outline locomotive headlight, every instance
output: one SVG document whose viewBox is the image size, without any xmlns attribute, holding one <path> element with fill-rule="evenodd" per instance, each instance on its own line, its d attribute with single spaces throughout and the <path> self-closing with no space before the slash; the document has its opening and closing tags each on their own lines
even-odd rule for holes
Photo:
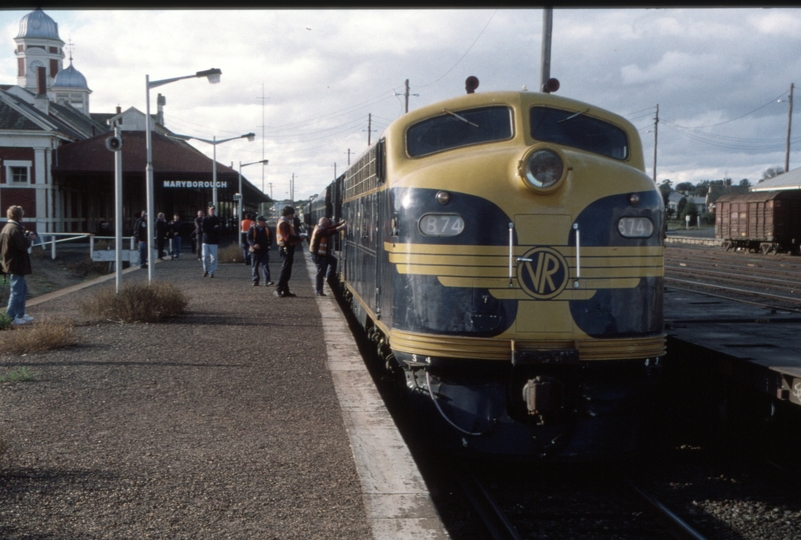
<svg viewBox="0 0 801 540">
<path fill-rule="evenodd" d="M 645 217 L 622 217 L 618 223 L 618 230 L 623 237 L 630 238 L 647 238 L 652 236 L 654 229 L 653 224 L 649 218 Z"/>
<path fill-rule="evenodd" d="M 538 192 L 550 192 L 557 188 L 566 175 L 566 168 L 562 156 L 554 149 L 540 147 L 531 149 L 520 162 L 518 170 L 520 175 L 527 187 Z"/>
</svg>

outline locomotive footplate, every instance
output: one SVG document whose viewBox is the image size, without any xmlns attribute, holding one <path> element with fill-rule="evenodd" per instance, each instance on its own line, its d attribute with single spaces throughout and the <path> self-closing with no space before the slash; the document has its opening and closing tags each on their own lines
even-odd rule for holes
<svg viewBox="0 0 801 540">
<path fill-rule="evenodd" d="M 579 354 L 577 350 L 512 350 L 512 355 L 511 360 L 513 365 L 552 364 L 564 365 L 567 364 L 578 364 L 579 360 Z"/>
</svg>

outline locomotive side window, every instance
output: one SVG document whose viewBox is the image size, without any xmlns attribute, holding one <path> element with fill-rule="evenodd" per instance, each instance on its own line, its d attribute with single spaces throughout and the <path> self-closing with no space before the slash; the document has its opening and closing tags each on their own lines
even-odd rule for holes
<svg viewBox="0 0 801 540">
<path fill-rule="evenodd" d="M 421 121 L 408 129 L 406 137 L 408 154 L 412 157 L 419 157 L 445 150 L 476 144 L 511 139 L 513 134 L 512 110 L 507 107 L 494 106 L 468 110 L 452 111 L 447 110 L 441 115 Z"/>
<path fill-rule="evenodd" d="M 569 111 L 544 107 L 533 107 L 530 111 L 531 136 L 539 141 L 555 143 L 576 148 L 619 160 L 627 159 L 629 155 L 628 142 L 625 131 L 614 125 L 604 121 L 586 116 L 583 112 Z"/>
</svg>

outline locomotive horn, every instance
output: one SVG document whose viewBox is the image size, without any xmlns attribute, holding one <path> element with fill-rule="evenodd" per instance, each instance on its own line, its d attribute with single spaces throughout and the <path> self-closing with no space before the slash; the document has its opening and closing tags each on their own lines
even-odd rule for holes
<svg viewBox="0 0 801 540">
<path fill-rule="evenodd" d="M 545 93 L 550 93 L 555 92 L 559 89 L 560 85 L 559 81 L 555 78 L 549 78 L 543 85 L 542 91 Z"/>
<path fill-rule="evenodd" d="M 475 92 L 479 85 L 479 81 L 477 77 L 473 76 L 469 76 L 465 82 L 465 87 L 467 94 L 471 94 Z"/>
</svg>

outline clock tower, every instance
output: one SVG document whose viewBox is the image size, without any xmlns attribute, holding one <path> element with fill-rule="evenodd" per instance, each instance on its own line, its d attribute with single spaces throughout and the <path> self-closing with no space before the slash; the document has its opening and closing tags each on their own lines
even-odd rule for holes
<svg viewBox="0 0 801 540">
<path fill-rule="evenodd" d="M 58 24 L 40 9 L 36 9 L 21 19 L 18 36 L 14 38 L 17 45 L 16 53 L 18 66 L 17 84 L 35 94 L 37 93 L 37 84 L 36 75 L 38 67 L 44 67 L 47 75 L 47 86 L 49 91 L 56 76 L 62 69 L 64 56 L 63 48 L 64 43 L 58 36 Z"/>
</svg>

